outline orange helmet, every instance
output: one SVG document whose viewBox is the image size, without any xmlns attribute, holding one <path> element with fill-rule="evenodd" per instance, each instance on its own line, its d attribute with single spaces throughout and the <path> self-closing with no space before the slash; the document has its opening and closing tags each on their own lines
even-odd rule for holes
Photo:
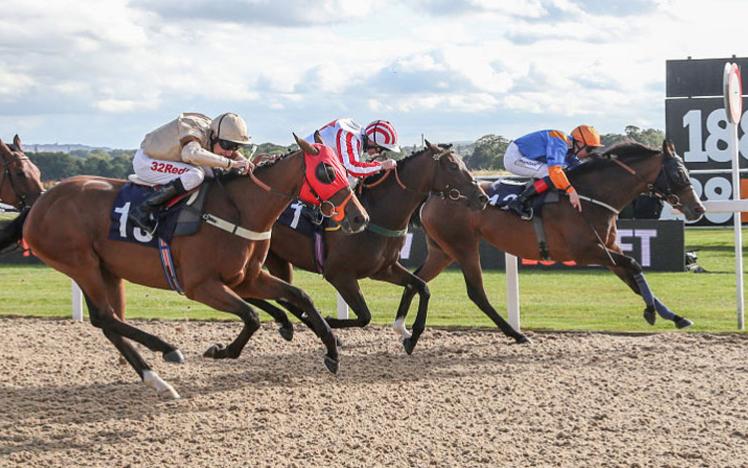
<svg viewBox="0 0 748 468">
<path fill-rule="evenodd" d="M 599 134 L 595 128 L 591 126 L 587 125 L 579 125 L 573 131 L 572 129 L 571 135 L 575 141 L 580 142 L 583 146 L 592 147 L 602 147 L 601 138 Z"/>
</svg>

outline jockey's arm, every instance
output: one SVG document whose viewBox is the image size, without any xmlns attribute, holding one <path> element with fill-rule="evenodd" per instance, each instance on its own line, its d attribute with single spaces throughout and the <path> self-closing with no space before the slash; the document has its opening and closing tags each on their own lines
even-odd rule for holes
<svg viewBox="0 0 748 468">
<path fill-rule="evenodd" d="M 203 148 L 197 140 L 191 140 L 182 146 L 181 156 L 183 161 L 198 166 L 206 166 L 216 168 L 230 168 L 232 164 L 232 160 L 228 158 L 213 153 Z"/>
<path fill-rule="evenodd" d="M 548 168 L 548 173 L 551 180 L 555 187 L 559 190 L 569 193 L 575 190 L 568 179 L 561 165 L 553 165 Z"/>
</svg>

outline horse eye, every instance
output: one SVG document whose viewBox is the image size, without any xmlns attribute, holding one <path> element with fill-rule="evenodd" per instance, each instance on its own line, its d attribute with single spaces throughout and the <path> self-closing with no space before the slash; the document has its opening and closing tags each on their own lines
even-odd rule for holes
<svg viewBox="0 0 748 468">
<path fill-rule="evenodd" d="M 325 163 L 320 163 L 317 167 L 315 171 L 315 175 L 319 181 L 325 184 L 332 184 L 335 180 L 336 176 L 334 168 L 330 165 Z"/>
<path fill-rule="evenodd" d="M 26 176 L 27 175 L 23 172 L 18 172 L 15 174 L 19 177 L 25 178 Z"/>
</svg>

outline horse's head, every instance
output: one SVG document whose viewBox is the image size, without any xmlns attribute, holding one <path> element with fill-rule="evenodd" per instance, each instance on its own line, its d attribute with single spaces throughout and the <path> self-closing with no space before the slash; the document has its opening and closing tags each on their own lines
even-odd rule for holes
<svg viewBox="0 0 748 468">
<path fill-rule="evenodd" d="M 682 212 L 688 221 L 697 221 L 705 214 L 705 208 L 694 191 L 690 179 L 688 171 L 681 157 L 676 154 L 674 146 L 670 141 L 664 141 L 662 150 L 663 158 L 662 167 L 655 181 L 651 186 L 651 191 L 657 196 L 665 200 L 674 208 Z"/>
<path fill-rule="evenodd" d="M 293 135 L 304 154 L 305 166 L 305 179 L 300 192 L 299 197 L 302 201 L 319 207 L 322 215 L 339 224 L 345 233 L 356 233 L 362 231 L 369 222 L 369 216 L 349 185 L 345 170 L 334 151 L 329 147 L 319 143 L 311 144 Z"/>
<path fill-rule="evenodd" d="M 471 209 L 481 210 L 486 207 L 488 198 L 459 156 L 454 153 L 451 148 L 433 144 L 426 140 L 426 151 L 436 163 L 436 168 L 430 190 L 439 193 L 444 197 L 454 201 L 464 200 Z"/>
<path fill-rule="evenodd" d="M 21 209 L 32 205 L 44 190 L 41 181 L 40 171 L 23 152 L 20 138 L 16 134 L 12 145 L 7 145 L 0 139 L 0 161 L 2 172 L 0 176 L 0 200 Z"/>
</svg>

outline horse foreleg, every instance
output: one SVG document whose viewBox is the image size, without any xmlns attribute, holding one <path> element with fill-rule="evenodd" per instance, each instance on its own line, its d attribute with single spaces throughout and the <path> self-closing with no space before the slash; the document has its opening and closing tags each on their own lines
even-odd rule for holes
<svg viewBox="0 0 748 468">
<path fill-rule="evenodd" d="M 427 283 L 443 271 L 453 260 L 447 253 L 442 250 L 429 238 L 428 243 L 427 257 L 424 262 L 413 274 L 425 283 Z M 393 327 L 400 332 L 403 339 L 407 338 L 411 336 L 405 325 L 405 321 L 413 298 L 418 291 L 413 284 L 407 283 L 405 287 L 396 315 Z M 418 326 L 422 333 L 425 328 L 427 309 L 422 314 L 418 314 L 412 327 Z M 419 312 L 421 306 L 419 302 Z"/>
<path fill-rule="evenodd" d="M 356 316 L 354 319 L 343 319 L 332 317 L 326 317 L 326 320 L 332 329 L 341 328 L 348 328 L 357 327 L 362 328 L 369 324 L 371 320 L 371 313 L 360 289 L 359 282 L 345 271 L 341 274 L 336 276 L 326 276 L 327 281 L 333 285 L 346 303 L 353 311 Z"/>
<path fill-rule="evenodd" d="M 204 356 L 216 359 L 231 358 L 238 358 L 249 339 L 260 326 L 260 320 L 255 311 L 230 288 L 218 280 L 203 281 L 197 286 L 186 290 L 187 297 L 205 304 L 217 310 L 234 314 L 240 317 L 243 323 L 242 330 L 234 340 L 227 346 L 217 343 L 213 345 L 205 351 Z"/>
<path fill-rule="evenodd" d="M 642 297 L 645 303 L 644 318 L 650 325 L 654 325 L 656 318 L 655 311 L 664 319 L 673 321 L 678 329 L 690 327 L 693 322 L 674 313 L 657 298 L 653 294 L 644 276 L 642 267 L 634 259 L 619 252 L 611 251 L 611 255 L 616 265 L 607 267 L 630 287 L 634 292 Z"/>
<path fill-rule="evenodd" d="M 251 304 L 256 306 L 270 315 L 279 326 L 278 331 L 281 336 L 288 341 L 292 341 L 294 329 L 292 324 L 283 310 L 264 300 L 249 299 L 245 299 Z M 277 256 L 270 250 L 266 258 L 265 265 L 272 275 L 289 283 L 292 283 L 293 268 L 291 263 Z M 289 309 L 285 304 L 280 304 L 299 317 L 301 314 L 296 314 L 294 310 Z"/>
<path fill-rule="evenodd" d="M 321 340 L 325 346 L 327 351 L 324 361 L 325 365 L 329 371 L 336 374 L 339 367 L 337 345 L 335 336 L 329 326 L 316 309 L 310 297 L 300 289 L 286 282 L 271 275 L 265 271 L 260 271 L 259 275 L 252 281 L 246 281 L 234 289 L 244 297 L 282 301 L 287 302 L 303 311 L 301 315 L 307 318 L 310 327 Z"/>
<path fill-rule="evenodd" d="M 249 303 L 259 308 L 269 314 L 279 326 L 278 331 L 283 338 L 288 341 L 292 341 L 294 332 L 293 325 L 284 311 L 267 301 L 258 299 L 244 299 Z"/>
<path fill-rule="evenodd" d="M 430 291 L 425 281 L 407 270 L 399 263 L 394 263 L 390 267 L 372 277 L 379 280 L 385 281 L 405 287 L 406 291 L 416 291 L 419 295 L 419 302 L 417 314 L 412 330 L 412 334 L 407 331 L 404 322 L 404 318 L 396 320 L 393 326 L 400 333 L 402 343 L 406 352 L 410 355 L 413 351 L 418 340 L 425 328 L 425 324 L 430 296 Z"/>
</svg>

